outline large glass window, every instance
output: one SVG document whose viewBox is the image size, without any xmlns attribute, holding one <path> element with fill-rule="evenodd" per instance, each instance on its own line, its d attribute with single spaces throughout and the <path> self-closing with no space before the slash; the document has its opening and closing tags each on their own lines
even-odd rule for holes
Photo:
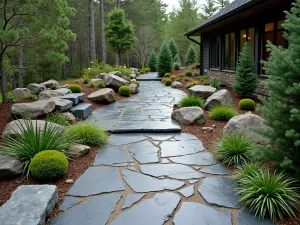
<svg viewBox="0 0 300 225">
<path fill-rule="evenodd" d="M 255 29 L 253 28 L 248 28 L 250 29 L 241 30 L 240 33 L 240 51 L 242 50 L 244 45 L 246 41 L 249 43 L 250 50 L 250 54 L 253 59 L 255 58 Z"/>
<path fill-rule="evenodd" d="M 230 70 L 234 69 L 235 65 L 234 64 L 234 53 L 235 39 L 235 35 L 234 33 L 230 33 L 225 35 L 224 58 L 223 62 L 224 62 L 223 68 L 225 69 L 229 69 Z"/>
<path fill-rule="evenodd" d="M 210 60 L 210 67 L 213 68 L 220 68 L 220 37 L 216 37 L 218 38 L 213 38 L 211 39 L 211 43 Z"/>
</svg>

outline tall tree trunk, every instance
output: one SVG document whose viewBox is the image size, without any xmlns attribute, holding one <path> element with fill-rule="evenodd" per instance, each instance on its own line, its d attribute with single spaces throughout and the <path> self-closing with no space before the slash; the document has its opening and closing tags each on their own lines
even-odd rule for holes
<svg viewBox="0 0 300 225">
<path fill-rule="evenodd" d="M 79 40 L 78 44 L 79 42 L 79 56 L 80 70 L 81 74 L 83 74 L 83 64 L 82 49 L 81 43 Z"/>
<path fill-rule="evenodd" d="M 120 8 L 121 8 L 121 0 L 117 0 L 117 7 Z"/>
<path fill-rule="evenodd" d="M 116 57 L 116 64 L 117 66 L 121 65 L 121 53 L 119 52 L 117 53 L 115 59 Z M 117 0 L 117 8 L 119 8 L 120 10 L 121 6 L 121 0 Z"/>
<path fill-rule="evenodd" d="M 105 23 L 104 0 L 100 0 L 100 14 L 101 22 L 100 20 L 101 37 L 101 45 L 100 45 L 101 47 L 100 52 L 102 56 L 102 62 L 106 64 L 106 49 L 105 36 L 105 32 L 104 27 Z"/>
<path fill-rule="evenodd" d="M 66 61 L 65 61 L 62 66 L 62 79 L 65 79 L 63 80 L 67 79 L 66 63 Z M 66 52 L 63 53 L 66 54 Z"/>
<path fill-rule="evenodd" d="M 90 19 L 90 53 L 91 61 L 94 61 L 96 59 L 96 55 L 95 40 L 95 29 L 94 12 L 94 0 L 89 0 Z"/>
<path fill-rule="evenodd" d="M 7 101 L 6 90 L 6 82 L 4 73 L 3 62 L 3 57 L 0 57 L 0 79 L 1 91 L 2 101 L 5 102 Z"/>
<path fill-rule="evenodd" d="M 18 67 L 19 77 L 19 88 L 22 88 L 23 86 L 23 46 L 20 46 L 19 53 L 19 63 Z"/>
<path fill-rule="evenodd" d="M 130 65 L 130 58 L 129 51 L 127 51 L 126 54 L 126 63 L 128 65 L 126 65 L 128 69 L 130 67 L 129 63 Z"/>
<path fill-rule="evenodd" d="M 118 60 L 118 62 L 117 66 L 121 65 L 121 52 L 118 52 L 117 56 Z"/>
</svg>

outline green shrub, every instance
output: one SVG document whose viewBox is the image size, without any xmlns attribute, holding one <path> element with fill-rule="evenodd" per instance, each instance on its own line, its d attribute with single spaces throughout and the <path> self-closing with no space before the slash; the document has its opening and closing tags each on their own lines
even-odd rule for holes
<svg viewBox="0 0 300 225">
<path fill-rule="evenodd" d="M 155 51 L 153 49 L 149 57 L 147 62 L 147 66 L 149 67 L 151 72 L 156 72 L 157 59 L 157 55 Z"/>
<path fill-rule="evenodd" d="M 240 181 L 250 176 L 250 177 L 254 177 L 256 172 L 259 172 L 261 170 L 261 166 L 257 162 L 255 163 L 248 163 L 244 165 L 238 167 L 238 168 L 234 175 L 234 179 L 237 184 L 239 184 Z"/>
<path fill-rule="evenodd" d="M 174 58 L 174 62 L 178 63 L 179 65 L 180 68 L 182 64 L 182 62 L 180 58 L 179 54 L 176 54 Z"/>
<path fill-rule="evenodd" d="M 188 77 L 184 78 L 184 81 L 190 81 L 190 78 L 186 78 Z"/>
<path fill-rule="evenodd" d="M 190 96 L 185 97 L 179 102 L 179 106 L 182 107 L 190 107 L 194 106 L 201 107 L 201 109 L 204 105 L 204 100 L 202 98 L 192 95 L 188 95 Z"/>
<path fill-rule="evenodd" d="M 92 82 L 87 85 L 91 88 L 94 88 L 98 85 L 96 83 Z"/>
<path fill-rule="evenodd" d="M 183 81 L 182 80 L 182 78 L 181 77 L 174 79 L 179 82 Z"/>
<path fill-rule="evenodd" d="M 167 86 L 171 86 L 172 82 L 172 80 L 170 79 L 166 79 L 165 82 L 166 87 Z"/>
<path fill-rule="evenodd" d="M 37 123 L 30 120 L 24 120 L 24 124 L 19 121 L 17 123 L 18 128 L 20 131 L 20 133 L 16 133 L 17 137 L 15 138 L 8 137 L 4 137 L 4 142 L 0 150 L 9 155 L 23 162 L 24 170 L 28 175 L 29 171 L 28 169 L 31 159 L 38 153 L 45 150 L 54 149 L 58 151 L 63 151 L 73 145 L 79 143 L 78 137 L 75 135 L 71 135 L 67 136 L 61 126 L 54 124 L 50 124 L 46 121 L 43 132 L 37 127 Z"/>
<path fill-rule="evenodd" d="M 202 82 L 204 83 L 202 84 L 207 86 L 211 84 L 210 80 L 205 80 Z"/>
<path fill-rule="evenodd" d="M 191 77 L 193 75 L 192 71 L 187 71 L 185 75 L 189 77 Z"/>
<path fill-rule="evenodd" d="M 236 166 L 243 165 L 251 161 L 251 153 L 255 146 L 254 142 L 250 139 L 242 135 L 231 133 L 233 134 L 228 134 L 223 136 L 220 141 L 216 143 L 215 148 L 215 153 L 218 159 L 228 166 Z"/>
<path fill-rule="evenodd" d="M 243 99 L 239 102 L 239 106 L 241 110 L 255 110 L 255 105 L 256 107 L 255 101 L 254 101 L 251 99 Z"/>
<path fill-rule="evenodd" d="M 112 66 L 107 64 L 99 63 L 96 61 L 94 61 L 92 67 L 84 70 L 84 74 L 88 75 L 89 78 L 95 77 L 100 74 L 103 73 L 107 73 L 115 71 L 120 71 L 123 76 L 125 76 L 129 77 L 132 72 L 133 71 L 129 68 L 124 68 L 124 66 Z"/>
<path fill-rule="evenodd" d="M 196 62 L 197 56 L 196 50 L 194 49 L 193 45 L 191 45 L 188 50 L 185 58 L 185 62 L 187 65 L 191 65 Z"/>
<path fill-rule="evenodd" d="M 148 67 L 146 68 L 145 69 L 146 72 L 151 72 L 151 68 Z"/>
<path fill-rule="evenodd" d="M 66 126 L 70 124 L 68 118 L 65 114 L 61 113 L 51 113 L 47 115 L 47 121 L 51 122 L 64 126 Z"/>
<path fill-rule="evenodd" d="M 198 72 L 193 72 L 193 76 L 198 77 L 200 76 L 200 73 Z"/>
<path fill-rule="evenodd" d="M 82 91 L 82 87 L 80 85 L 76 84 L 71 84 L 68 86 L 68 90 L 69 88 L 72 92 L 73 93 L 81 93 Z"/>
<path fill-rule="evenodd" d="M 66 136 L 70 137 L 74 136 L 78 137 L 79 141 L 81 144 L 85 144 L 91 146 L 98 146 L 106 143 L 107 137 L 105 130 L 101 127 L 91 123 L 80 122 L 73 125 L 68 126 L 65 131 L 66 135 Z"/>
<path fill-rule="evenodd" d="M 32 176 L 39 180 L 46 181 L 50 181 L 59 179 L 63 177 L 67 171 L 68 169 L 68 161 L 65 155 L 62 153 L 58 151 L 54 150 L 45 150 L 35 155 L 31 161 L 29 167 L 30 172 Z"/>
<path fill-rule="evenodd" d="M 213 88 L 219 89 L 221 84 L 218 80 L 214 78 L 213 81 L 210 82 L 210 86 L 215 87 Z"/>
<path fill-rule="evenodd" d="M 128 97 L 129 96 L 131 92 L 130 87 L 126 86 L 121 86 L 118 91 L 118 92 L 121 96 L 125 96 Z"/>
<path fill-rule="evenodd" d="M 238 114 L 234 109 L 228 106 L 215 106 L 210 110 L 209 115 L 213 120 L 222 121 L 226 121 L 230 120 L 230 119 Z"/>
<path fill-rule="evenodd" d="M 188 89 L 194 86 L 193 83 L 188 83 L 186 86 L 187 90 Z"/>
<path fill-rule="evenodd" d="M 208 80 L 209 80 L 209 77 L 206 75 L 202 75 L 202 77 L 201 75 L 199 79 L 203 81 Z"/>
<path fill-rule="evenodd" d="M 166 77 L 171 77 L 171 73 L 167 73 L 163 76 Z"/>
<path fill-rule="evenodd" d="M 35 94 L 31 93 L 30 93 L 26 95 L 26 99 L 31 100 L 36 100 L 37 98 L 37 96 Z"/>
<path fill-rule="evenodd" d="M 106 87 L 104 79 L 103 81 L 98 82 L 97 87 L 101 88 L 105 88 Z"/>
<path fill-rule="evenodd" d="M 295 217 L 295 212 L 299 210 L 300 208 L 299 196 L 297 192 L 299 188 L 296 188 L 296 180 L 289 178 L 283 174 L 273 174 L 272 176 L 268 170 L 262 170 L 260 171 L 253 171 L 250 175 L 246 175 L 243 179 L 239 180 L 238 183 L 237 191 L 240 198 L 240 202 L 246 206 L 255 216 L 259 216 L 262 220 L 266 217 L 270 217 L 270 219 L 274 221 L 279 218 L 282 221 L 286 216 L 291 217 Z"/>
<path fill-rule="evenodd" d="M 183 73 L 178 76 L 180 77 L 185 77 L 185 73 Z"/>
<path fill-rule="evenodd" d="M 171 53 L 167 45 L 167 44 L 164 43 L 161 47 L 159 52 L 158 57 L 157 69 L 160 77 L 164 76 L 164 74 L 172 72 L 173 58 Z"/>
<path fill-rule="evenodd" d="M 178 62 L 174 62 L 173 65 L 174 70 L 180 70 L 180 66 L 181 66 Z"/>
<path fill-rule="evenodd" d="M 83 77 L 82 83 L 85 84 L 89 84 L 89 78 L 85 76 L 86 77 Z"/>
</svg>

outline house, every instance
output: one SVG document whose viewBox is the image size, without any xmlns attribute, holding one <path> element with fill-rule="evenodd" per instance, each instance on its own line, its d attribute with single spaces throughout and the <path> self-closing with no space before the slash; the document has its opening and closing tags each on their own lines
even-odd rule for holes
<svg viewBox="0 0 300 225">
<path fill-rule="evenodd" d="M 291 7 L 292 0 L 236 0 L 221 11 L 214 15 L 186 34 L 187 38 L 201 46 L 200 61 L 200 73 L 209 75 L 211 79 L 215 78 L 223 82 L 228 85 L 232 85 L 239 54 L 245 42 L 249 41 L 251 54 L 255 62 L 255 72 L 257 75 L 257 80 L 259 84 L 255 94 L 267 95 L 267 91 L 263 87 L 262 81 L 268 77 L 259 61 L 268 59 L 269 54 L 266 50 L 266 43 L 269 39 L 273 44 L 287 47 L 287 43 L 283 37 L 284 30 L 282 24 L 285 18 L 284 10 L 289 10 Z M 200 37 L 200 42 L 196 40 Z"/>
</svg>

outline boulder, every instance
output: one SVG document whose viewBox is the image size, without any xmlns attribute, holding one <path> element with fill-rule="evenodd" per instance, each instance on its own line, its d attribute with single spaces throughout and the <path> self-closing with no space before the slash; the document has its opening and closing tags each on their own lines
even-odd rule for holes
<svg viewBox="0 0 300 225">
<path fill-rule="evenodd" d="M 41 84 L 33 83 L 31 83 L 27 85 L 27 89 L 29 89 L 31 93 L 36 94 L 38 94 L 42 91 L 46 90 L 46 86 Z"/>
<path fill-rule="evenodd" d="M 3 179 L 11 178 L 13 177 L 21 174 L 23 170 L 22 162 L 8 155 L 1 155 L 0 153 L 0 180 Z"/>
<path fill-rule="evenodd" d="M 133 83 L 138 81 L 136 79 L 132 79 L 131 78 L 130 83 L 134 82 Z"/>
<path fill-rule="evenodd" d="M 131 73 L 133 74 L 130 74 L 129 78 L 130 76 L 130 79 L 135 79 L 137 75 L 135 73 Z"/>
<path fill-rule="evenodd" d="M 171 117 L 175 120 L 181 124 L 189 125 L 190 124 L 204 124 L 206 121 L 204 114 L 204 111 L 199 107 L 185 107 L 174 111 Z"/>
<path fill-rule="evenodd" d="M 177 88 L 182 88 L 183 86 L 184 85 L 180 82 L 176 81 L 174 81 L 171 86 Z"/>
<path fill-rule="evenodd" d="M 69 84 L 64 84 L 59 87 L 60 88 L 68 88 Z"/>
<path fill-rule="evenodd" d="M 60 88 L 53 91 L 61 94 L 64 95 L 62 96 L 69 94 L 73 93 L 72 92 L 70 89 L 66 88 Z"/>
<path fill-rule="evenodd" d="M 132 94 L 134 94 L 138 93 L 138 91 L 139 89 L 137 84 L 133 83 L 132 82 L 129 86 Z"/>
<path fill-rule="evenodd" d="M 56 80 L 50 79 L 52 80 L 49 80 L 45 82 L 41 83 L 43 85 L 47 87 L 45 88 L 55 89 L 59 88 L 59 84 Z"/>
<path fill-rule="evenodd" d="M 108 73 L 110 74 L 108 75 L 114 75 L 120 77 L 122 76 L 122 73 L 119 71 L 113 71 Z"/>
<path fill-rule="evenodd" d="M 54 101 L 46 100 L 40 100 L 30 103 L 18 103 L 13 105 L 11 110 L 13 116 L 27 118 L 25 119 L 30 119 L 35 118 L 39 116 L 44 115 L 53 111 L 54 111 L 55 107 L 55 103 Z"/>
<path fill-rule="evenodd" d="M 98 83 L 104 80 L 99 78 L 95 78 L 90 80 L 92 81 L 90 82 L 94 83 Z"/>
<path fill-rule="evenodd" d="M 63 94 L 59 92 L 57 92 L 53 90 L 46 90 L 41 92 L 40 91 L 38 98 L 40 100 L 45 100 L 49 99 L 53 97 L 56 97 L 63 96 Z"/>
<path fill-rule="evenodd" d="M 21 119 L 17 120 L 14 120 L 9 123 L 6 125 L 2 134 L 2 137 L 9 137 L 14 139 L 18 138 L 18 133 L 21 133 L 22 127 L 25 127 L 25 120 Z M 37 127 L 38 130 L 42 133 L 44 129 L 46 121 L 42 120 L 32 120 L 29 122 L 33 123 L 33 128 Z M 48 121 L 48 126 L 57 126 L 63 129 L 63 126 L 60 125 L 55 123 L 49 122 Z"/>
<path fill-rule="evenodd" d="M 17 188 L 12 194 L 10 199 L 4 204 L 0 208 L 0 217 L 1 225 L 42 225 L 46 224 L 46 219 L 51 213 L 58 201 L 58 188 L 54 185 L 22 185 Z"/>
<path fill-rule="evenodd" d="M 115 91 L 119 91 L 117 90 L 122 86 L 128 86 L 129 84 L 130 83 L 126 80 L 122 78 L 115 75 L 108 75 L 104 77 L 105 82 L 106 86 L 115 90 Z"/>
<path fill-rule="evenodd" d="M 105 76 L 110 75 L 106 73 L 102 73 L 98 75 L 94 78 L 104 79 Z"/>
<path fill-rule="evenodd" d="M 76 118 L 73 114 L 69 112 L 66 112 L 62 114 L 65 115 L 67 118 L 69 122 L 69 123 L 74 124 L 76 122 Z"/>
<path fill-rule="evenodd" d="M 233 105 L 233 101 L 231 96 L 229 92 L 230 91 L 225 90 L 220 90 L 211 95 L 206 101 L 205 104 L 205 109 L 207 109 L 207 110 L 214 107 L 215 106 L 219 105 L 223 105 L 232 106 Z"/>
<path fill-rule="evenodd" d="M 13 94 L 16 98 L 25 97 L 31 93 L 29 89 L 27 88 L 17 88 L 13 90 Z"/>
<path fill-rule="evenodd" d="M 200 85 L 196 85 L 188 89 L 188 93 L 191 95 L 194 95 L 200 97 L 204 99 L 206 99 L 216 92 L 217 90 L 216 88 L 209 86 Z"/>
<path fill-rule="evenodd" d="M 137 75 L 138 75 L 138 71 L 140 71 L 136 68 L 131 68 L 132 72 Z"/>
<path fill-rule="evenodd" d="M 48 100 L 50 101 L 54 101 L 55 103 L 55 111 L 62 112 L 69 110 L 73 106 L 73 102 L 69 100 L 60 98 L 58 97 L 52 97 L 52 98 Z"/>
<path fill-rule="evenodd" d="M 269 128 L 263 124 L 265 123 L 264 122 L 262 118 L 256 115 L 252 114 L 242 114 L 244 115 L 239 115 L 234 117 L 228 121 L 228 122 L 223 129 L 223 133 L 227 134 L 230 133 L 235 133 L 239 134 L 246 135 L 252 138 L 256 143 L 261 144 L 267 144 L 269 143 L 268 139 L 265 138 L 255 132 L 254 129 L 259 129 L 266 130 Z"/>
<path fill-rule="evenodd" d="M 90 147 L 85 145 L 77 144 L 72 146 L 66 151 L 66 155 L 71 158 L 73 159 L 81 157 L 89 153 L 90 151 Z"/>
<path fill-rule="evenodd" d="M 92 101 L 92 102 L 101 103 L 110 103 L 115 102 L 115 93 L 113 89 L 108 88 L 104 88 L 92 93 L 89 96 L 88 94 L 88 99 Z"/>
</svg>

